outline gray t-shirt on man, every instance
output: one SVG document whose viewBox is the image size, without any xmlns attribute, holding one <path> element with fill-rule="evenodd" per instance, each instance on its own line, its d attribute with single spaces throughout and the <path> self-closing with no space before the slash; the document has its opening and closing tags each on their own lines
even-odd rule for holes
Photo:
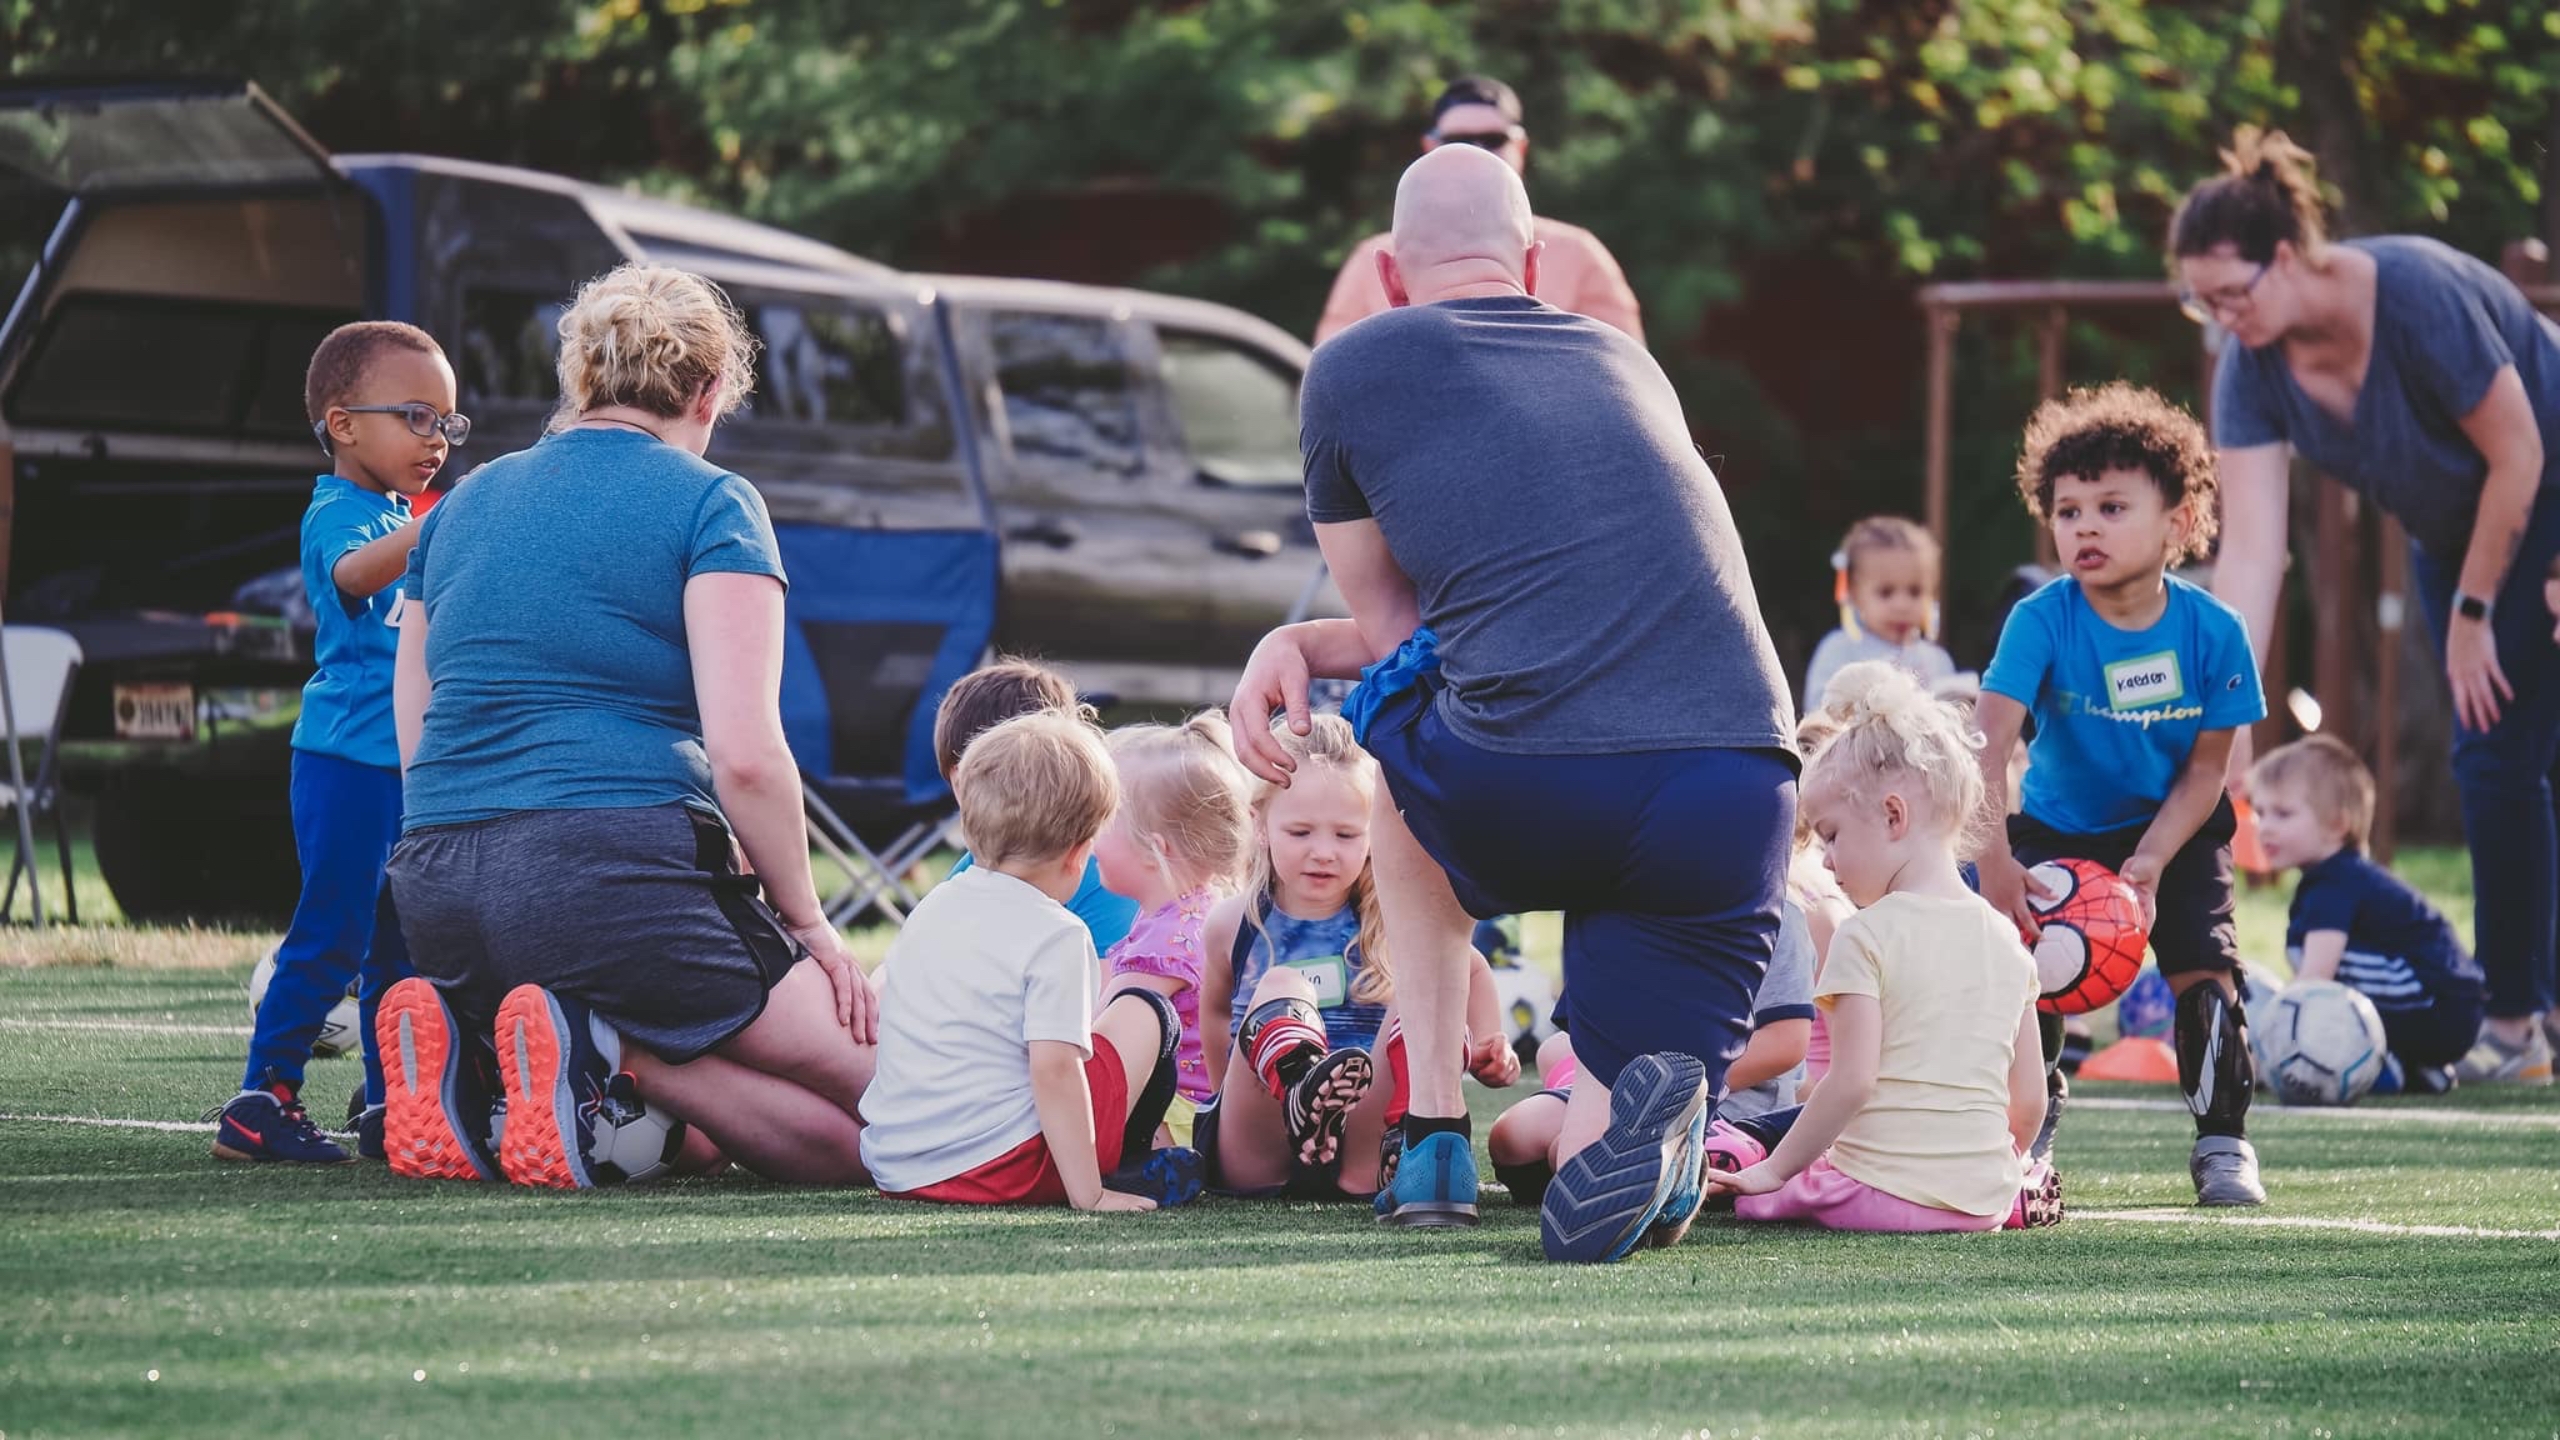
<svg viewBox="0 0 2560 1440">
<path fill-rule="evenodd" d="M 1614 328 L 1522 296 L 1453 300 L 1371 315 L 1317 349 L 1301 391 L 1301 439 L 1310 519 L 1322 525 L 1375 518 L 1397 564 L 1415 585 L 1423 624 L 1437 633 L 1443 677 L 1442 717 L 1460 737 L 1489 751 L 1525 754 L 1605 754 L 1693 748 L 1792 749 L 1793 709 L 1724 494 L 1689 435 L 1676 393 L 1647 351 Z"/>
</svg>

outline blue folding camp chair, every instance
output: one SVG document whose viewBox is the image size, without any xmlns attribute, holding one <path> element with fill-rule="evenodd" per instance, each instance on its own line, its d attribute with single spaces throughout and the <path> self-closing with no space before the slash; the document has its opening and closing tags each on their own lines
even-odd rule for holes
<svg viewBox="0 0 2560 1440">
<path fill-rule="evenodd" d="M 858 529 L 809 524 L 777 524 L 775 528 L 789 582 L 781 707 L 786 737 L 801 774 L 813 846 L 844 870 L 848 879 L 824 900 L 825 915 L 840 926 L 872 909 L 899 923 L 920 898 L 904 877 L 947 838 L 957 817 L 953 797 L 938 768 L 932 738 L 936 710 L 950 685 L 980 664 L 990 644 L 996 614 L 999 558 L 992 531 Z"/>
</svg>

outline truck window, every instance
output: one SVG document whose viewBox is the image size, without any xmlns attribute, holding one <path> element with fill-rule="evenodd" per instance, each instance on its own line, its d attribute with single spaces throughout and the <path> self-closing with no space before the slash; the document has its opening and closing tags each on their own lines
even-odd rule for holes
<svg viewBox="0 0 2560 1440">
<path fill-rule="evenodd" d="M 767 420 L 855 427 L 899 427 L 909 422 L 904 345 L 885 313 L 855 304 L 797 305 L 776 303 L 750 305 L 747 318 L 760 339 L 757 382 L 749 412 Z"/>
<path fill-rule="evenodd" d="M 1165 329 L 1159 332 L 1159 370 L 1174 419 L 1197 477 L 1207 483 L 1245 488 L 1300 489 L 1302 479 L 1298 429 L 1298 378 L 1272 357 L 1232 339 L 1196 332 Z"/>
<path fill-rule="evenodd" d="M 1133 476 L 1141 471 L 1141 431 L 1125 346 L 1111 324 L 1102 318 L 1034 312 L 994 312 L 987 328 L 1013 454 L 1024 459 L 1040 458 Z"/>
<path fill-rule="evenodd" d="M 464 410 L 491 411 L 513 406 L 550 407 L 557 399 L 557 322 L 566 308 L 568 293 L 472 287 L 464 292 L 459 384 Z"/>
<path fill-rule="evenodd" d="M 307 435 L 302 390 L 307 360 L 323 334 L 355 315 L 277 306 L 184 300 L 172 297 L 75 293 L 62 297 L 47 316 L 8 397 L 7 416 L 20 427 L 94 427 L 149 432 L 284 438 Z"/>
</svg>

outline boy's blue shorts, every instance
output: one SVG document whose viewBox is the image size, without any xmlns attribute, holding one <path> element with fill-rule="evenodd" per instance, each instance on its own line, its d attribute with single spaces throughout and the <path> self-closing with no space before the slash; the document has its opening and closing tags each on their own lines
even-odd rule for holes
<svg viewBox="0 0 2560 1440">
<path fill-rule="evenodd" d="M 1659 1051 L 1687 1052 L 1705 1062 L 1714 1091 L 1748 1039 L 1754 997 L 1774 950 L 1796 806 L 1796 764 L 1777 750 L 1699 749 L 1604 755 L 1518 755 L 1482 749 L 1452 732 L 1438 712 L 1436 674 L 1378 700 L 1368 714 L 1365 741 L 1411 831 L 1447 872 L 1458 902 L 1478 918 L 1528 911 L 1564 911 L 1563 967 L 1576 1057 L 1605 1086 L 1635 1057 Z"/>
</svg>

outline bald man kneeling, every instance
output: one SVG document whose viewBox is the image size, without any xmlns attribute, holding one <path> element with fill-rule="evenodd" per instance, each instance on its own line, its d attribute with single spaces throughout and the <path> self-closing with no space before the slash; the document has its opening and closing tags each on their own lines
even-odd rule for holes
<svg viewBox="0 0 2560 1440">
<path fill-rule="evenodd" d="M 1723 493 L 1692 442 L 1675 392 L 1643 347 L 1611 327 L 1535 300 L 1539 253 L 1525 191 L 1509 165 L 1471 146 L 1428 153 L 1404 174 L 1379 278 L 1394 305 L 1318 349 L 1302 390 L 1302 445 L 1310 520 L 1353 616 L 1278 629 L 1257 647 L 1233 701 L 1238 719 L 1281 711 L 1303 731 L 1310 676 L 1362 677 L 1345 709 L 1387 781 L 1373 819 L 1373 858 L 1410 1060 L 1404 1159 L 1378 1203 L 1383 1219 L 1415 1226 L 1475 1223 L 1476 1173 L 1460 1080 L 1469 917 L 1532 910 L 1565 911 L 1564 976 L 1581 1079 L 1569 1103 L 1558 1171 L 1542 1202 L 1542 1243 L 1553 1260 L 1616 1261 L 1640 1243 L 1676 1241 L 1699 1205 L 1699 1152 L 1712 1104 L 1747 1037 L 1751 1003 L 1773 949 L 1796 798 L 1791 706 Z M 1262 727 L 1238 724 L 1238 754 L 1255 773 L 1285 784 L 1289 760 Z"/>
</svg>

